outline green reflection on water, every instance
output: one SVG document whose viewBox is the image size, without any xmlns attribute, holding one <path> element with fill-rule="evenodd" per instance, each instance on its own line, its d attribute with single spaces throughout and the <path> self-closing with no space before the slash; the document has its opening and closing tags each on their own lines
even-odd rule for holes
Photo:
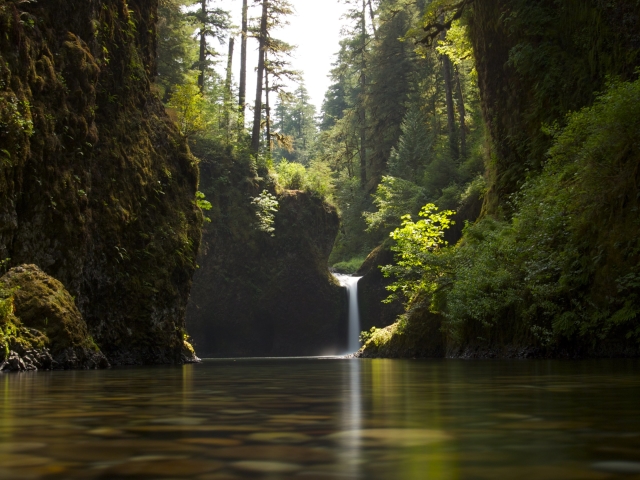
<svg viewBox="0 0 640 480">
<path fill-rule="evenodd" d="M 0 376 L 0 478 L 191 478 L 203 480 L 216 478 L 369 479 L 458 479 L 525 478 L 640 479 L 640 382 L 636 361 L 544 362 L 494 362 L 304 359 L 211 360 L 200 365 L 123 369 L 95 372 L 46 372 Z"/>
</svg>

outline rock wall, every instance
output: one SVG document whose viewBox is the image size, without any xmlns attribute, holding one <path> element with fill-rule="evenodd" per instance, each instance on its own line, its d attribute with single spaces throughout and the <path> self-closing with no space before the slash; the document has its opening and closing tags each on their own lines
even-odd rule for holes
<svg viewBox="0 0 640 480">
<path fill-rule="evenodd" d="M 275 214 L 274 237 L 255 228 L 256 217 L 250 198 L 257 195 L 264 186 L 250 166 L 223 154 L 213 160 L 203 153 L 202 174 L 204 191 L 213 204 L 210 223 L 206 226 L 187 317 L 188 329 L 199 355 L 209 357 L 320 355 L 342 353 L 347 343 L 347 305 L 346 290 L 338 285 L 328 271 L 327 261 L 340 225 L 337 211 L 320 198 L 301 191 L 286 191 L 278 195 L 279 211 Z"/>
<path fill-rule="evenodd" d="M 105 0 L 18 2 L 0 0 L 0 193 L 0 260 L 10 257 L 10 265 L 34 264 L 63 283 L 73 296 L 96 343 L 114 364 L 160 363 L 180 361 L 184 345 L 184 316 L 200 238 L 201 213 L 193 202 L 198 181 L 198 168 L 186 145 L 166 115 L 159 99 L 152 93 L 150 80 L 155 72 L 155 18 L 158 0 Z"/>
<path fill-rule="evenodd" d="M 394 263 L 394 253 L 389 249 L 389 245 L 385 243 L 372 251 L 356 274 L 358 276 L 362 276 L 358 284 L 358 297 L 360 309 L 361 330 L 368 331 L 373 327 L 382 328 L 389 326 L 397 320 L 398 316 L 404 313 L 404 306 L 399 300 L 391 303 L 382 303 L 391 293 L 385 288 L 391 284 L 392 279 L 384 277 L 379 267 Z"/>
</svg>

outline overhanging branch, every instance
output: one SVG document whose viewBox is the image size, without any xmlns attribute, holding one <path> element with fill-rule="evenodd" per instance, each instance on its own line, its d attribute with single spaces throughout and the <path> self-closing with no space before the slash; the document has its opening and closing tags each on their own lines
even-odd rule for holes
<svg viewBox="0 0 640 480">
<path fill-rule="evenodd" d="M 427 33 L 418 43 L 426 44 L 427 46 L 431 46 L 435 40 L 439 37 L 441 33 L 450 29 L 453 22 L 461 18 L 464 12 L 465 8 L 472 4 L 476 0 L 463 0 L 458 3 L 446 8 L 442 13 L 454 11 L 454 15 L 446 22 L 431 22 L 424 26 L 423 29 Z"/>
</svg>

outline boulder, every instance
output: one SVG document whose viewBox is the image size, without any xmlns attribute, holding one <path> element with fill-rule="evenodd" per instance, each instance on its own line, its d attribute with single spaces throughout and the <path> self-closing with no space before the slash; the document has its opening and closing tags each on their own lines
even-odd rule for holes
<svg viewBox="0 0 640 480">
<path fill-rule="evenodd" d="M 57 368 L 62 369 L 92 369 L 109 367 L 109 363 L 98 347 L 89 333 L 87 326 L 72 297 L 60 282 L 42 271 L 35 265 L 23 265 L 12 269 L 0 278 L 0 289 L 12 297 L 13 311 L 10 319 L 5 319 L 5 325 L 12 324 L 13 332 L 6 336 L 5 341 L 10 351 L 4 368 L 14 371 Z"/>
</svg>

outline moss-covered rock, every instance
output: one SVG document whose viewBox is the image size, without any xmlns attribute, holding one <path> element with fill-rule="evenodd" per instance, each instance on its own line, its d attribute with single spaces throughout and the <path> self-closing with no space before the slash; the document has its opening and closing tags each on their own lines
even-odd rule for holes
<svg viewBox="0 0 640 480">
<path fill-rule="evenodd" d="M 155 70 L 155 19 L 158 0 L 107 0 L 24 2 L 0 0 L 0 201 L 0 261 L 10 257 L 11 265 L 34 264 L 60 281 L 74 297 L 93 338 L 112 363 L 123 364 L 179 362 L 183 360 L 185 311 L 200 238 L 202 215 L 194 201 L 198 180 L 198 165 L 150 86 Z"/>
<path fill-rule="evenodd" d="M 442 319 L 439 315 L 431 313 L 426 306 L 417 304 L 392 325 L 380 329 L 376 329 L 356 356 L 363 358 L 443 358 L 446 354 L 446 339 L 441 331 Z"/>
<path fill-rule="evenodd" d="M 60 282 L 44 273 L 34 265 L 24 265 L 12 269 L 0 279 L 0 290 L 8 293 L 7 298 L 11 297 L 12 311 L 6 323 L 5 358 L 11 355 L 11 351 L 20 356 L 26 365 L 34 362 L 32 357 L 25 361 L 24 357 L 38 356 L 38 351 L 52 356 L 51 364 L 34 365 L 41 368 L 107 368 L 109 364 L 89 333 L 87 326 L 72 297 Z"/>
</svg>

